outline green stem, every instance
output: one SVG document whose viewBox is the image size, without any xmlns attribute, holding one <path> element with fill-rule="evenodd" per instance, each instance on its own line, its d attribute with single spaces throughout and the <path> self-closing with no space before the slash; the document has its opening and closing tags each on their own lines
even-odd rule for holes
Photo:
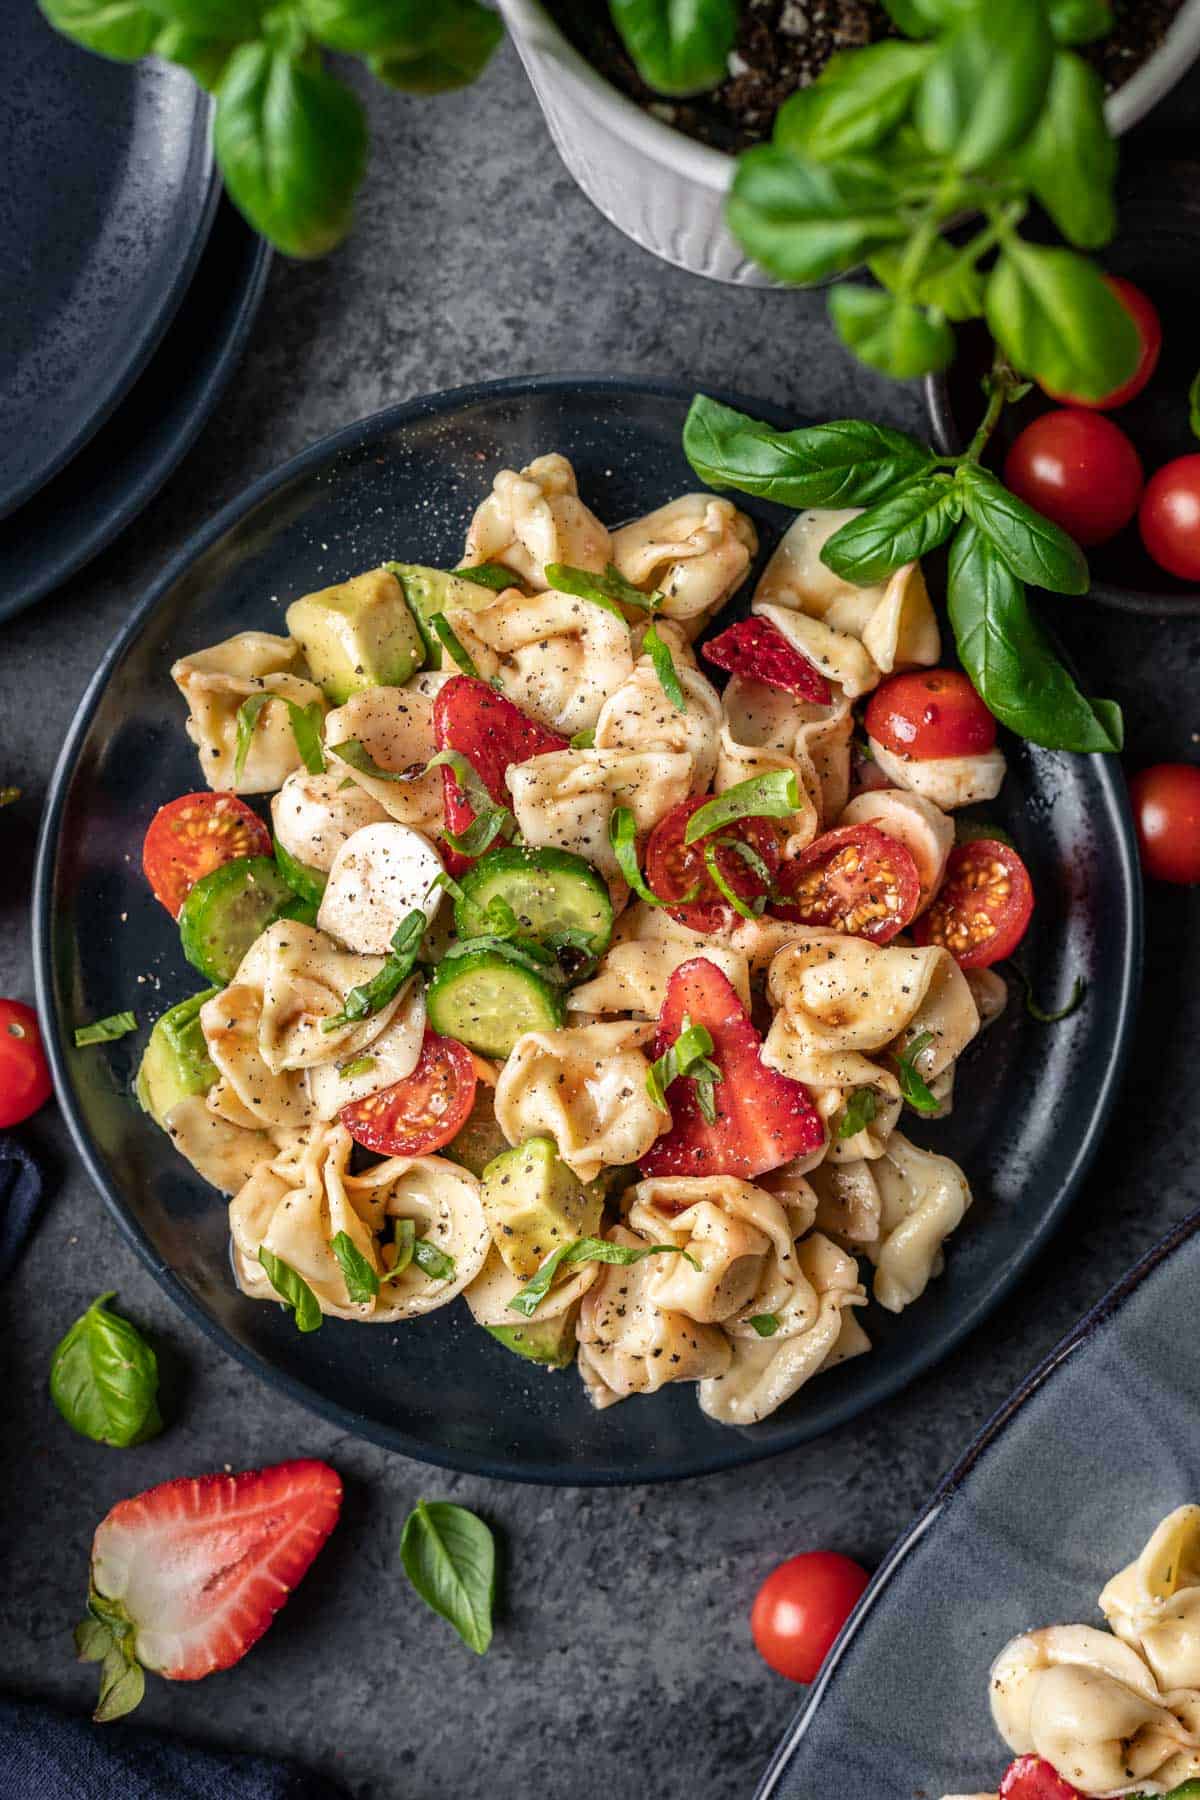
<svg viewBox="0 0 1200 1800">
<path fill-rule="evenodd" d="M 900 299 L 911 300 L 913 291 L 927 257 L 939 234 L 939 221 L 936 207 L 930 205 L 913 233 L 902 260 L 897 280 L 897 289 Z"/>
</svg>

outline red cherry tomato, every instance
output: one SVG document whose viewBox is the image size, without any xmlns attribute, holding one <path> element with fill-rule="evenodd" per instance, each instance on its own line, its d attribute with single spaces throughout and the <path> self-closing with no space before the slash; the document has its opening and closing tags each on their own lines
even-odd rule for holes
<svg viewBox="0 0 1200 1800">
<path fill-rule="evenodd" d="M 997 840 L 978 839 L 954 846 L 949 855 L 943 884 L 934 900 L 913 928 L 918 945 L 937 945 L 948 949 L 962 968 L 987 967 L 1011 955 L 1024 936 L 1033 911 L 1034 895 L 1027 869 L 1015 849 Z"/>
<path fill-rule="evenodd" d="M 1143 868 L 1149 878 L 1186 886 L 1200 882 L 1200 765 L 1169 763 L 1152 766 L 1135 774 L 1129 785 Z"/>
<path fill-rule="evenodd" d="M 831 685 L 810 660 L 792 646 L 777 627 L 765 618 L 750 617 L 736 623 L 701 648 L 701 655 L 714 666 L 789 692 L 806 701 L 820 705 L 828 705 L 832 697 Z"/>
<path fill-rule="evenodd" d="M 677 804 L 655 826 L 646 845 L 645 876 L 653 893 L 665 902 L 672 918 L 700 932 L 715 932 L 729 924 L 735 909 L 725 900 L 705 861 L 705 843 L 714 842 L 714 861 L 728 888 L 747 904 L 767 893 L 780 863 L 778 835 L 769 819 L 743 817 L 722 828 L 713 839 L 701 839 L 686 845 L 683 834 L 692 815 L 707 802 L 707 796 L 697 796 Z M 722 844 L 719 839 L 735 840 L 747 846 L 756 860 L 768 869 L 770 880 L 764 882 L 761 871 L 728 843 Z"/>
<path fill-rule="evenodd" d="M 817 1551 L 798 1555 L 780 1564 L 761 1585 L 752 1608 L 751 1629 L 757 1650 L 773 1670 L 792 1681 L 807 1683 L 813 1681 L 840 1631 L 870 1581 L 866 1571 L 850 1559 L 835 1552 Z"/>
<path fill-rule="evenodd" d="M 17 1000 L 0 1000 L 0 1129 L 18 1125 L 38 1110 L 51 1096 L 52 1084 L 36 1016 L 32 1008 Z"/>
<path fill-rule="evenodd" d="M 1185 581 L 1200 582 L 1200 453 L 1175 459 L 1157 470 L 1148 483 L 1139 512 L 1139 529 L 1147 552 L 1163 569 Z"/>
<path fill-rule="evenodd" d="M 453 749 L 466 757 L 498 806 L 510 803 L 504 777 L 508 768 L 539 754 L 568 748 L 568 740 L 532 720 L 485 681 L 456 675 L 440 688 L 433 706 L 433 727 L 438 750 Z M 475 811 L 449 766 L 443 768 L 445 823 L 449 831 L 461 835 L 475 818 Z M 462 873 L 474 860 L 449 848 L 444 859 L 452 875 Z"/>
<path fill-rule="evenodd" d="M 822 1147 L 826 1131 L 805 1086 L 761 1062 L 761 1039 L 725 974 L 702 956 L 680 965 L 669 978 L 655 1038 L 655 1057 L 663 1056 L 682 1032 L 684 1019 L 709 1031 L 713 1041 L 712 1059 L 722 1076 L 711 1088 L 715 1119 L 704 1119 L 693 1079 L 683 1076 L 671 1084 L 667 1095 L 672 1124 L 641 1161 L 645 1176 L 730 1174 L 747 1180 Z"/>
<path fill-rule="evenodd" d="M 994 747 L 997 735 L 996 721 L 965 675 L 955 670 L 932 669 L 893 676 L 881 684 L 872 695 L 864 715 L 868 735 L 893 753 L 919 760 L 955 757 L 986 753 Z"/>
<path fill-rule="evenodd" d="M 1125 383 L 1099 399 L 1088 400 L 1044 388 L 1049 397 L 1070 405 L 1097 411 L 1107 411 L 1119 408 L 1135 397 L 1148 384 L 1158 362 L 1162 344 L 1162 326 L 1157 310 L 1148 296 L 1139 288 L 1125 278 L 1106 275 L 1104 280 L 1133 319 L 1139 337 L 1139 356 L 1134 372 Z"/>
<path fill-rule="evenodd" d="M 269 830 L 248 805 L 232 793 L 204 791 L 184 795 L 160 808 L 149 826 L 143 845 L 143 869 L 154 895 L 175 918 L 188 892 L 197 881 L 232 859 L 272 855 L 272 842 Z"/>
<path fill-rule="evenodd" d="M 1021 432 L 1009 450 L 1004 467 L 1004 481 L 1014 494 L 1058 525 L 1083 547 L 1101 544 L 1111 538 L 1135 516 L 1145 483 L 1141 461 L 1132 443 L 1119 426 L 1097 413 L 1076 408 L 1042 414 Z"/>
<path fill-rule="evenodd" d="M 1009 1767 L 1002 1779 L 999 1790 L 999 1800 L 1082 1800 L 1079 1792 L 1060 1776 L 1051 1764 L 1035 1755 L 1024 1755 L 1015 1760 Z"/>
<path fill-rule="evenodd" d="M 838 828 L 819 837 L 781 870 L 771 911 L 777 917 L 841 931 L 880 944 L 888 942 L 914 918 L 920 899 L 920 877 L 912 855 L 902 843 L 874 826 L 866 824 Z"/>
<path fill-rule="evenodd" d="M 419 1061 L 411 1075 L 371 1096 L 343 1107 L 338 1118 L 358 1144 L 386 1156 L 420 1156 L 435 1152 L 455 1137 L 473 1106 L 477 1078 L 473 1058 L 464 1045 L 426 1029 Z"/>
</svg>

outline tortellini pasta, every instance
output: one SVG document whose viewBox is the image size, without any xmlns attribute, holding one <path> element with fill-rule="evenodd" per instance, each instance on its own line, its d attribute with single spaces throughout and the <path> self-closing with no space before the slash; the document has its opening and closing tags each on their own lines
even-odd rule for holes
<svg viewBox="0 0 1200 1800">
<path fill-rule="evenodd" d="M 868 739 L 872 754 L 882 773 L 898 787 L 909 789 L 946 811 L 993 799 L 1000 792 L 1006 773 L 1005 757 L 999 748 L 958 757 L 922 759 L 899 755 L 872 738 Z"/>
<path fill-rule="evenodd" d="M 799 783 L 813 804 L 822 829 L 832 825 L 845 805 L 849 791 L 853 718 L 848 698 L 836 695 L 827 706 L 808 702 L 752 679 L 736 675 L 729 680 L 722 699 L 730 745 L 726 752 L 732 760 L 737 754 L 731 746 L 741 746 L 744 764 L 747 749 L 773 754 L 775 759 L 763 766 L 794 767 Z M 726 785 L 732 785 L 732 767 Z"/>
<path fill-rule="evenodd" d="M 387 775 L 375 775 L 336 755 L 329 755 L 329 774 L 319 780 L 333 780 L 336 792 L 344 801 L 355 789 L 375 802 L 376 810 L 361 825 L 386 817 L 429 834 L 440 828 L 443 815 L 443 781 L 441 768 L 426 771 L 426 765 L 434 753 L 433 700 L 428 676 L 420 676 L 403 688 L 365 688 L 325 717 L 325 744 L 331 753 L 337 746 L 357 739 L 370 761 Z M 327 869 L 333 859 L 315 865 Z"/>
<path fill-rule="evenodd" d="M 511 1145 L 539 1136 L 552 1137 L 562 1158 L 582 1181 L 594 1180 L 604 1166 L 631 1165 L 644 1156 L 669 1121 L 645 1091 L 648 1062 L 642 1047 L 653 1035 L 653 1026 L 616 1022 L 524 1033 L 517 1041 L 496 1082 L 495 1118 Z"/>
<path fill-rule="evenodd" d="M 220 1191 L 229 1195 L 237 1192 L 261 1164 L 272 1159 L 288 1138 L 288 1134 L 232 1124 L 210 1108 L 203 1095 L 192 1095 L 179 1100 L 164 1117 L 165 1128 L 174 1145 L 203 1178 Z"/>
<path fill-rule="evenodd" d="M 527 598 L 515 589 L 504 592 L 492 606 L 474 612 L 449 611 L 450 622 L 486 679 L 498 679 L 506 699 L 550 729 L 568 737 L 595 726 L 604 703 L 629 679 L 634 667 L 629 628 L 623 619 L 587 600 L 551 589 Z"/>
<path fill-rule="evenodd" d="M 388 817 L 387 812 L 369 791 L 347 782 L 343 774 L 336 771 L 313 775 L 301 768 L 288 776 L 270 804 L 275 839 L 303 867 L 327 873 L 341 845 L 360 828 Z"/>
<path fill-rule="evenodd" d="M 285 700 L 304 708 L 316 705 L 324 712 L 325 704 L 320 688 L 300 673 L 299 649 L 291 639 L 259 631 L 245 631 L 209 649 L 180 658 L 171 669 L 171 677 L 189 705 L 186 730 L 198 749 L 202 774 L 211 789 L 250 794 L 273 791 L 302 763 Z M 275 698 L 258 713 L 241 773 L 235 773 L 239 709 L 245 700 L 264 693 Z"/>
<path fill-rule="evenodd" d="M 609 878 L 620 873 L 608 836 L 610 815 L 618 805 L 631 808 L 638 832 L 649 831 L 673 806 L 690 795 L 692 780 L 692 757 L 686 752 L 583 749 L 547 752 L 510 767 L 506 777 L 518 826 L 526 842 L 534 847 L 554 847 L 578 853 Z"/>
<path fill-rule="evenodd" d="M 668 1383 L 701 1381 L 721 1374 L 729 1366 L 733 1353 L 730 1337 L 717 1327 L 698 1323 L 683 1313 L 662 1308 L 655 1299 L 656 1256 L 649 1256 L 630 1266 L 607 1265 L 583 1299 L 577 1328 L 579 1372 L 593 1405 L 600 1410 L 634 1394 L 653 1393 Z M 644 1240 L 625 1227 L 615 1226 L 608 1235 L 609 1241 L 633 1249 L 646 1247 Z"/>
<path fill-rule="evenodd" d="M 612 539 L 612 560 L 628 581 L 646 593 L 657 591 L 663 595 L 663 616 L 682 624 L 689 636 L 696 636 L 708 616 L 727 600 L 744 581 L 757 550 L 757 534 L 751 521 L 729 501 L 701 493 L 685 495 L 614 532 Z"/>
<path fill-rule="evenodd" d="M 647 1019 L 657 1019 L 670 975 L 682 964 L 700 954 L 725 973 L 748 1011 L 750 1004 L 750 984 L 747 960 L 738 951 L 707 942 L 698 947 L 681 938 L 654 938 L 616 941 L 605 955 L 593 977 L 573 989 L 568 997 L 568 1011 L 599 1015 L 629 1013 Z"/>
<path fill-rule="evenodd" d="M 942 1271 L 942 1243 L 957 1228 L 971 1202 L 971 1193 L 961 1169 L 949 1158 L 917 1147 L 898 1131 L 891 1132 L 881 1157 L 869 1165 L 880 1196 L 879 1237 L 864 1246 L 876 1269 L 873 1286 L 874 1298 L 889 1311 L 899 1312 L 919 1298 L 931 1278 Z"/>
<path fill-rule="evenodd" d="M 594 742 L 596 750 L 659 750 L 690 754 L 692 761 L 691 783 L 695 792 L 704 792 L 713 784 L 722 720 L 720 699 L 710 682 L 696 669 L 681 665 L 676 671 L 687 708 L 681 714 L 667 697 L 649 656 L 641 657 L 627 679 L 606 700 L 596 721 Z"/>
<path fill-rule="evenodd" d="M 1176 1509 L 1160 1523 L 1138 1558 L 1106 1585 L 1098 1602 L 1113 1631 L 1145 1658 L 1161 1688 L 1200 1688 L 1200 1506 L 1186 1505 Z"/>
<path fill-rule="evenodd" d="M 537 590 L 548 587 L 545 564 L 559 563 L 597 572 L 602 571 L 613 554 L 609 532 L 581 500 L 573 467 L 565 456 L 553 453 L 536 458 L 520 472 L 501 470 L 494 478 L 492 493 L 478 507 L 468 531 L 462 559 L 463 566 L 499 561 Z"/>
</svg>

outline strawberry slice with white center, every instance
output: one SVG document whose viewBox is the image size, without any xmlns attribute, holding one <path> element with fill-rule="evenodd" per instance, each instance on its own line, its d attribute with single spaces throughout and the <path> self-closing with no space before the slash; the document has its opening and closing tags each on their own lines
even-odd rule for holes
<svg viewBox="0 0 1200 1800">
<path fill-rule="evenodd" d="M 263 1635 L 328 1538 L 339 1517 L 343 1488 L 337 1471 L 317 1460 L 295 1460 L 262 1470 L 170 1480 L 116 1505 L 97 1528 L 93 1543 L 88 1616 L 75 1635 L 81 1659 L 103 1662 L 97 1719 L 116 1718 L 139 1703 L 144 1686 L 142 1670 L 147 1667 L 172 1680 L 195 1680 L 233 1665 Z"/>
</svg>

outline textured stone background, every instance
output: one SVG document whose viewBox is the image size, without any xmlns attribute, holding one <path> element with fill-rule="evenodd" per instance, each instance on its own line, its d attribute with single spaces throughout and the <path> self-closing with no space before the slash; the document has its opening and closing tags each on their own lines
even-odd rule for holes
<svg viewBox="0 0 1200 1800">
<path fill-rule="evenodd" d="M 807 1449 L 748 1470 L 674 1487 L 596 1492 L 524 1489 L 433 1472 L 347 1438 L 259 1385 L 183 1323 L 121 1240 L 80 1169 L 53 1108 L 27 1129 L 57 1168 L 58 1186 L 40 1233 L 3 1298 L 4 1378 L 0 1539 L 8 1552 L 0 1588 L 0 1686 L 85 1707 L 95 1676 L 72 1663 L 68 1634 L 85 1594 L 87 1546 L 94 1523 L 117 1498 L 171 1475 L 308 1454 L 331 1457 L 348 1479 L 346 1520 L 283 1618 L 243 1668 L 194 1687 L 150 1683 L 144 1721 L 213 1744 L 288 1753 L 335 1776 L 357 1800 L 471 1794 L 746 1796 L 798 1697 L 756 1659 L 746 1621 L 757 1582 L 785 1554 L 823 1544 L 876 1561 L 971 1435 L 1027 1369 L 1134 1258 L 1198 1201 L 1191 1049 L 1200 1028 L 1200 984 L 1191 895 L 1150 895 L 1146 1001 L 1125 1095 L 1071 1222 L 1013 1300 L 945 1364 L 891 1404 Z M 714 288 L 650 260 L 605 223 L 562 171 L 510 50 L 476 91 L 432 104 L 373 94 L 373 164 L 353 242 L 318 267 L 276 265 L 243 369 L 185 466 L 119 545 L 0 636 L 1 775 L 26 787 L 19 808 L 0 817 L 0 992 L 32 996 L 26 905 L 37 815 L 59 744 L 88 677 L 135 597 L 189 533 L 247 483 L 327 430 L 397 399 L 458 382 L 537 371 L 641 372 L 764 392 L 815 415 L 867 413 L 914 427 L 921 401 L 853 366 L 832 340 L 820 296 Z M 117 1455 L 69 1434 L 45 1397 L 48 1355 L 67 1322 L 107 1287 L 177 1358 L 182 1391 L 173 1427 L 156 1443 Z M 1086 673 L 1126 705 L 1132 762 L 1195 754 L 1200 622 L 1141 620 L 1062 600 L 1055 618 Z M 453 1495 L 494 1521 L 506 1540 L 505 1601 L 493 1650 L 478 1662 L 412 1597 L 398 1569 L 397 1535 L 417 1496 Z"/>
</svg>

